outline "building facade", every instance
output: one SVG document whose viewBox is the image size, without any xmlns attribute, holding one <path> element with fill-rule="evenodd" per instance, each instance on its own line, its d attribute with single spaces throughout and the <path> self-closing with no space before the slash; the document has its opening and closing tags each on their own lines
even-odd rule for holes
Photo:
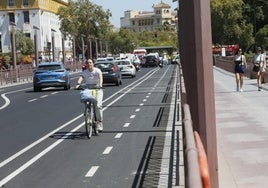
<svg viewBox="0 0 268 188">
<path fill-rule="evenodd" d="M 128 10 L 124 12 L 124 17 L 120 17 L 120 24 L 121 28 L 124 28 L 134 32 L 150 31 L 154 31 L 160 29 L 162 29 L 165 24 L 168 23 L 173 29 L 177 29 L 177 11 L 173 11 L 171 10 L 171 6 L 161 1 L 159 4 L 153 5 L 153 11 L 144 11 Z"/>
<path fill-rule="evenodd" d="M 60 6 L 68 6 L 68 0 L 1 0 L 0 3 L 0 52 L 5 53 L 11 52 L 11 34 L 12 30 L 20 30 L 25 36 L 30 37 L 33 41 L 36 35 L 36 44 L 38 52 L 38 56 L 44 59 L 52 59 L 52 52 L 54 52 L 55 60 L 60 60 L 62 56 L 62 48 L 64 44 L 66 52 L 71 50 L 71 45 L 69 41 L 62 42 L 62 35 L 59 29 L 60 27 L 60 23 L 57 15 L 56 14 Z"/>
</svg>

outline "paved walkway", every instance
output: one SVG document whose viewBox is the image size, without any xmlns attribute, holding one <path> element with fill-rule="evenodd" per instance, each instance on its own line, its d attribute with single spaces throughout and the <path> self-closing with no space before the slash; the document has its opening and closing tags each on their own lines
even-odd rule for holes
<svg viewBox="0 0 268 188">
<path fill-rule="evenodd" d="M 258 91 L 257 88 L 256 79 L 251 80 L 245 77 L 243 92 L 236 92 L 236 85 L 234 75 L 218 68 L 214 68 L 215 88 L 216 119 L 217 123 L 217 137 L 218 153 L 219 175 L 219 182 L 220 188 L 264 188 L 268 187 L 268 87 L 265 83 L 263 91 Z"/>
</svg>

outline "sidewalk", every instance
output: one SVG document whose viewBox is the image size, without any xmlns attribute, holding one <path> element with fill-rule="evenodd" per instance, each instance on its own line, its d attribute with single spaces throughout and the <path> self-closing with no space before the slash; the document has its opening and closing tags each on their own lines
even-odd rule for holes
<svg viewBox="0 0 268 188">
<path fill-rule="evenodd" d="M 256 79 L 251 80 L 247 78 L 244 79 L 244 92 L 236 92 L 236 86 L 234 74 L 215 67 L 214 70 L 215 92 L 215 97 L 217 132 L 218 160 L 219 170 L 219 188 L 266 188 L 268 184 L 268 87 L 264 84 L 264 88 L 262 91 L 258 91 Z"/>
</svg>

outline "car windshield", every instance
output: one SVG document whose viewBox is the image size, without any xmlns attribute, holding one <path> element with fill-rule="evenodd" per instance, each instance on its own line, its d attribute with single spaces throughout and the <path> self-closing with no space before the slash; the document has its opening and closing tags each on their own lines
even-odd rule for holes
<svg viewBox="0 0 268 188">
<path fill-rule="evenodd" d="M 61 69 L 61 66 L 59 65 L 40 65 L 38 68 L 38 70 L 57 70 Z"/>
<path fill-rule="evenodd" d="M 103 69 L 112 68 L 113 66 L 113 64 L 111 63 L 104 63 L 102 64 L 96 64 L 95 66 L 98 68 Z"/>
<path fill-rule="evenodd" d="M 117 63 L 117 65 L 127 65 L 131 64 L 127 61 L 119 61 L 115 63 Z"/>
</svg>

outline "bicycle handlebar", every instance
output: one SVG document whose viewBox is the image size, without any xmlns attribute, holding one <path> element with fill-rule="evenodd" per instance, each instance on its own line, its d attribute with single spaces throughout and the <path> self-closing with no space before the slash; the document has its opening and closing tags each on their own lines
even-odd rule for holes
<svg viewBox="0 0 268 188">
<path fill-rule="evenodd" d="M 78 90 L 92 89 L 103 89 L 103 87 L 100 87 L 95 85 L 85 84 L 81 84 L 81 86 L 80 84 L 78 88 L 74 88 Z"/>
</svg>

